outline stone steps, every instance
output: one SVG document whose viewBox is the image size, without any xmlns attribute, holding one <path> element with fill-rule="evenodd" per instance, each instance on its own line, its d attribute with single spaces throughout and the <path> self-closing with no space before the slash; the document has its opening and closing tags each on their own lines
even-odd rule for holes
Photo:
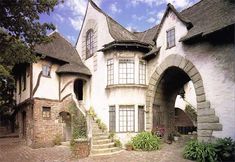
<svg viewBox="0 0 235 162">
<path fill-rule="evenodd" d="M 113 142 L 111 143 L 102 144 L 94 145 L 93 144 L 92 149 L 97 149 L 110 148 L 114 147 L 114 143 Z"/>
<path fill-rule="evenodd" d="M 92 139 L 91 152 L 91 156 L 108 155 L 120 152 L 121 148 L 117 147 L 115 147 L 114 143 L 111 139 L 107 138 L 109 137 L 109 133 L 106 131 L 103 132 L 98 126 L 98 125 L 93 119 L 92 126 Z"/>
<path fill-rule="evenodd" d="M 70 146 L 70 141 L 65 141 L 67 142 L 61 142 L 61 145 L 64 146 Z"/>
<path fill-rule="evenodd" d="M 103 154 L 112 153 L 116 153 L 114 152 L 120 151 L 120 148 L 116 147 L 112 147 L 110 148 L 106 148 L 92 149 L 91 152 L 92 155 Z"/>
</svg>

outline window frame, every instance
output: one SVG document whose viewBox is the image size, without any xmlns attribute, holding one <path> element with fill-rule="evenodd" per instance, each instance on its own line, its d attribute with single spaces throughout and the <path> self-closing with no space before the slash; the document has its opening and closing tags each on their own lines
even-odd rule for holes
<svg viewBox="0 0 235 162">
<path fill-rule="evenodd" d="M 94 49 L 95 45 L 94 36 L 94 31 L 93 29 L 89 29 L 86 33 L 85 45 L 86 59 L 87 59 L 93 56 L 95 52 L 95 47 Z M 90 50 L 89 52 L 87 51 Z M 89 49 L 88 48 L 89 45 Z M 89 41 L 89 44 L 88 43 Z"/>
<path fill-rule="evenodd" d="M 135 132 L 135 105 L 120 105 L 119 108 L 119 132 L 122 133 L 131 132 Z M 123 125 L 121 124 L 122 122 L 121 118 L 122 119 L 121 115 L 122 115 L 121 113 L 122 111 L 126 113 L 124 113 L 125 115 L 123 119 L 126 118 L 123 122 L 123 123 L 125 122 L 127 123 Z M 130 120 L 129 118 L 128 120 L 129 115 L 128 117 L 128 112 L 132 112 L 134 114 L 130 114 L 133 115 Z M 134 130 L 129 130 L 129 125 L 131 125 L 131 122 L 132 122 L 132 129 Z M 123 130 L 120 128 L 123 127 Z M 130 121 L 131 119 L 134 121 Z M 125 109 L 127 110 L 124 110 Z"/>
<path fill-rule="evenodd" d="M 140 60 L 139 63 L 139 84 L 146 85 L 146 62 L 142 60 Z M 141 66 L 145 68 L 143 69 L 141 69 Z M 145 72 L 143 74 L 140 72 Z M 144 76 L 142 79 L 141 76 Z M 141 82 L 142 81 L 144 82 Z"/>
<path fill-rule="evenodd" d="M 47 106 L 43 106 L 42 109 L 42 117 L 44 120 L 48 120 L 51 119 L 51 107 Z M 44 112 L 45 114 L 45 112 L 49 114 L 49 116 L 45 116 Z M 46 111 L 46 109 L 47 109 L 47 110 Z"/>
<path fill-rule="evenodd" d="M 135 84 L 135 60 L 132 58 L 120 58 L 118 64 L 118 83 L 121 84 Z M 128 68 L 128 62 L 131 62 L 132 66 L 133 66 L 132 71 L 133 69 L 133 73 L 128 73 L 128 70 L 130 70 L 130 68 Z M 126 61 L 125 66 L 125 68 L 121 68 L 120 65 L 121 67 L 120 63 Z M 128 77 L 128 75 L 132 75 L 134 77 L 130 78 Z M 121 75 L 126 76 L 123 78 L 121 78 Z M 121 73 L 122 69 L 124 72 L 125 73 Z M 131 82 L 127 81 L 129 80 L 133 80 Z M 121 81 L 122 80 L 124 81 Z"/>
<path fill-rule="evenodd" d="M 116 132 L 116 109 L 115 105 L 110 105 L 109 108 L 109 132 Z M 112 121 L 111 118 L 112 114 L 113 116 Z M 112 122 L 112 126 L 111 124 Z"/>
<path fill-rule="evenodd" d="M 175 34 L 176 30 L 175 32 L 175 27 L 173 27 L 169 29 L 166 31 L 166 39 L 167 49 L 168 49 L 172 48 L 176 46 L 176 32 Z M 173 34 L 170 32 L 174 31 Z M 169 44 L 172 43 L 174 44 Z"/>
<path fill-rule="evenodd" d="M 52 65 L 48 64 L 43 64 L 42 67 L 42 76 L 50 78 L 51 76 L 51 69 Z M 46 67 L 46 69 L 47 71 L 46 70 L 47 74 L 44 73 L 44 67 Z"/>
<path fill-rule="evenodd" d="M 114 62 L 113 58 L 109 59 L 107 61 L 107 85 L 113 85 L 114 83 Z M 113 61 L 110 63 L 108 62 Z"/>
</svg>

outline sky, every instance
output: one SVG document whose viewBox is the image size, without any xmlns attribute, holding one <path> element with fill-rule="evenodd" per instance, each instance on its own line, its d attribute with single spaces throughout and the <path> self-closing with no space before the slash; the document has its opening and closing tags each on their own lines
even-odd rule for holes
<svg viewBox="0 0 235 162">
<path fill-rule="evenodd" d="M 154 26 L 159 23 L 165 11 L 167 4 L 169 3 L 173 4 L 176 9 L 180 11 L 198 2 L 200 0 L 93 0 L 101 9 L 119 23 L 126 28 L 131 31 L 143 31 L 148 29 Z M 48 15 L 40 15 L 41 22 L 52 22 L 56 26 L 56 30 L 74 45 L 76 41 L 80 31 L 85 13 L 88 0 L 64 0 L 64 3 L 59 4 L 55 7 L 53 12 Z"/>
</svg>

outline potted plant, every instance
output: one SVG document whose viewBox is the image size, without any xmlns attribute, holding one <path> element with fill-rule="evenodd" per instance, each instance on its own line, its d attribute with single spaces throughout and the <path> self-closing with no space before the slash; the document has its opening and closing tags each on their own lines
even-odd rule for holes
<svg viewBox="0 0 235 162">
<path fill-rule="evenodd" d="M 173 134 L 174 138 L 174 141 L 178 141 L 179 137 L 180 137 L 180 133 L 177 131 L 176 130 Z"/>
<path fill-rule="evenodd" d="M 125 146 L 127 151 L 129 151 L 133 150 L 133 145 L 131 141 L 130 141 L 126 143 Z"/>
</svg>

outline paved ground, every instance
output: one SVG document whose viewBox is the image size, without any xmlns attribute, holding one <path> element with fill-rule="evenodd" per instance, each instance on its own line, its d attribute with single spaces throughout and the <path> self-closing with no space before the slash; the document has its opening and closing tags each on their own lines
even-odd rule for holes
<svg viewBox="0 0 235 162">
<path fill-rule="evenodd" d="M 94 157 L 90 157 L 82 159 L 77 160 L 71 157 L 71 153 L 69 148 L 65 146 L 59 146 L 48 148 L 32 149 L 26 146 L 22 145 L 19 139 L 15 138 L 4 138 L 0 140 L 0 162 L 77 162 L 75 161 L 84 162 L 190 162 L 190 161 L 183 159 L 182 156 L 183 144 L 179 142 L 170 145 L 166 144 L 162 146 L 161 150 L 157 151 L 148 152 L 134 151 L 123 151 L 120 153 L 114 155 Z"/>
</svg>

